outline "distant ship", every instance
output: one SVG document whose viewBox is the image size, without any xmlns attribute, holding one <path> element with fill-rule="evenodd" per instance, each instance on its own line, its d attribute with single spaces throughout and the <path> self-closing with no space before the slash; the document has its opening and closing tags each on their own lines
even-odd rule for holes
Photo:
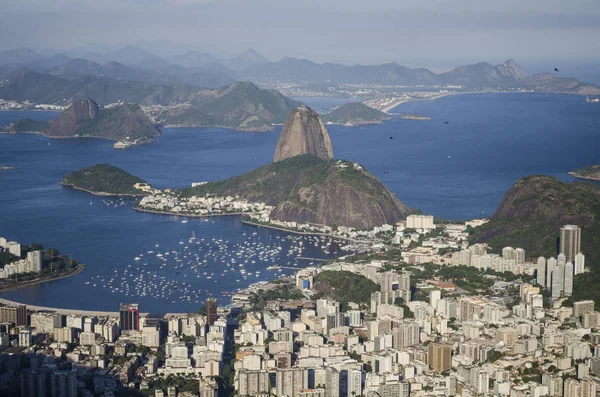
<svg viewBox="0 0 600 397">
<path fill-rule="evenodd" d="M 2 170 L 15 170 L 15 167 L 11 166 L 2 166 Z"/>
<path fill-rule="evenodd" d="M 589 96 L 586 97 L 586 102 L 596 103 L 600 103 L 600 99 L 598 98 L 592 98 L 591 100 Z"/>
</svg>

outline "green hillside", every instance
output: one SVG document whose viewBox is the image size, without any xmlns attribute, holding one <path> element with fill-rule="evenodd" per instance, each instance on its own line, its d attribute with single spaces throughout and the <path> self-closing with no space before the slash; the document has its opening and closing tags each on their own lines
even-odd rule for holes
<svg viewBox="0 0 600 397">
<path fill-rule="evenodd" d="M 141 179 L 136 177 L 117 167 L 107 164 L 97 164 L 92 166 L 83 168 L 67 175 L 62 179 L 62 184 L 68 186 L 88 191 L 95 194 L 104 195 L 133 195 L 140 196 L 145 194 L 133 186 L 138 183 L 146 183 Z"/>
</svg>

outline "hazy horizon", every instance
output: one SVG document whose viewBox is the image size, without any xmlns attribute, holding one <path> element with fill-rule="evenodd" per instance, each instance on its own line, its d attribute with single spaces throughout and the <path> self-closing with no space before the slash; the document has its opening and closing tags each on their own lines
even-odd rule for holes
<svg viewBox="0 0 600 397">
<path fill-rule="evenodd" d="M 0 48 L 10 49 L 28 47 L 37 50 L 53 49 L 59 52 L 98 43 L 90 47 L 95 51 L 104 48 L 106 52 L 130 44 L 137 45 L 159 56 L 171 56 L 191 50 L 206 52 L 224 58 L 233 56 L 248 48 L 252 48 L 272 61 L 276 61 L 286 56 L 307 59 L 320 63 L 369 64 L 396 62 L 414 67 L 449 68 L 465 63 L 484 61 L 495 64 L 511 58 L 522 64 L 546 63 L 551 61 L 586 62 L 600 60 L 600 42 L 594 39 L 600 32 L 600 2 L 585 0 L 569 3 L 552 0 L 544 2 L 543 6 L 510 0 L 497 4 L 482 3 L 474 0 L 434 0 L 417 4 L 405 1 L 375 0 L 368 3 L 351 0 L 331 0 L 324 4 L 311 0 L 306 0 L 299 4 L 287 1 L 261 0 L 106 0 L 100 3 L 87 0 L 31 0 L 23 2 L 0 0 L 4 16 L 0 31 Z"/>
</svg>

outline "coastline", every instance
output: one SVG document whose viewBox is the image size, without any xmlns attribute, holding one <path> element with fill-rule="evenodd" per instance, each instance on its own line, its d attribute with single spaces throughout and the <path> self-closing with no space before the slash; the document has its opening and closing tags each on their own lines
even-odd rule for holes
<svg viewBox="0 0 600 397">
<path fill-rule="evenodd" d="M 71 188 L 77 190 L 86 192 L 95 196 L 108 197 L 143 197 L 146 195 L 142 194 L 121 194 L 102 192 L 94 192 L 83 188 L 77 187 L 71 184 L 67 184 L 62 182 L 61 183 L 62 186 Z"/>
<path fill-rule="evenodd" d="M 574 172 L 569 172 L 568 175 L 570 175 L 576 178 L 585 180 L 600 181 L 600 177 L 593 177 L 583 176 L 573 171 Z"/>
<path fill-rule="evenodd" d="M 177 216 L 181 217 L 202 218 L 206 218 L 216 216 L 240 216 L 247 215 L 250 213 L 232 213 L 210 214 L 193 214 L 173 213 L 169 212 L 152 210 L 144 209 L 134 206 L 131 207 L 136 211 L 162 215 Z"/>
<path fill-rule="evenodd" d="M 331 234 L 312 232 L 303 232 L 272 225 L 267 225 L 253 222 L 242 219 L 243 223 L 248 225 L 273 229 L 289 233 L 301 235 L 318 236 L 328 237 L 359 243 L 368 243 L 364 240 L 358 240 Z M 207 218 L 215 216 L 242 216 L 250 214 L 248 213 L 236 213 L 214 214 L 208 214 L 204 215 L 198 214 L 192 215 L 171 213 L 169 212 L 149 210 L 135 207 L 131 207 L 136 211 L 162 215 L 199 218 Z"/>
<path fill-rule="evenodd" d="M 389 114 L 393 114 L 395 113 L 390 113 L 394 108 L 404 103 L 410 102 L 423 101 L 432 101 L 444 97 L 459 95 L 478 94 L 485 94 L 512 93 L 540 93 L 542 92 L 520 91 L 465 91 L 463 92 L 454 92 L 442 93 L 434 97 L 427 98 L 411 99 L 406 99 L 400 100 L 380 110 L 385 113 Z M 564 94 L 562 93 L 555 93 L 558 94 Z"/>
<path fill-rule="evenodd" d="M 52 277 L 40 279 L 36 279 L 14 285 L 4 287 L 0 287 L 0 293 L 9 291 L 13 291 L 22 288 L 29 287 L 35 285 L 40 284 L 51 281 L 58 280 L 70 277 L 78 274 L 87 268 L 84 264 L 79 264 L 75 269 L 66 273 L 61 274 L 55 277 Z"/>
<path fill-rule="evenodd" d="M 290 233 L 302 235 L 316 236 L 320 236 L 333 238 L 343 240 L 360 243 L 368 243 L 364 240 L 358 240 L 340 236 L 330 234 L 313 232 L 308 232 L 294 231 L 294 230 L 276 226 L 257 223 L 245 220 L 242 220 L 242 222 L 248 225 L 273 229 Z"/>
</svg>

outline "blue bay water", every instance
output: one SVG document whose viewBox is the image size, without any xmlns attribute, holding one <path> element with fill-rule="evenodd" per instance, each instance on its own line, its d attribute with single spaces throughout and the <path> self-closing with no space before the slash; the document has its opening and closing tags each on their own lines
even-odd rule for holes
<svg viewBox="0 0 600 397">
<path fill-rule="evenodd" d="M 167 129 L 156 143 L 126 150 L 114 150 L 110 141 L 98 139 L 49 139 L 36 135 L 0 135 L 0 165 L 15 165 L 16 171 L 0 171 L 0 235 L 25 243 L 36 242 L 55 247 L 86 264 L 88 268 L 78 276 L 2 294 L 4 298 L 40 305 L 82 309 L 115 310 L 120 301 L 140 302 L 143 311 L 164 312 L 196 311 L 208 294 L 216 295 L 245 286 L 252 281 L 271 279 L 282 274 L 265 268 L 272 263 L 305 266 L 309 261 L 296 260 L 297 252 L 287 255 L 290 249 L 299 247 L 299 239 L 282 232 L 244 225 L 237 217 L 212 218 L 210 222 L 193 219 L 183 224 L 179 218 L 134 212 L 129 205 L 106 205 L 101 198 L 60 186 L 62 176 L 79 168 L 101 162 L 114 164 L 160 188 L 185 187 L 196 181 L 212 181 L 234 176 L 271 162 L 281 126 L 271 133 L 250 133 L 219 129 Z M 580 167 L 600 163 L 600 105 L 588 104 L 578 95 L 509 94 L 455 95 L 436 100 L 405 103 L 394 109 L 394 113 L 412 113 L 432 117 L 427 121 L 404 120 L 397 116 L 382 125 L 357 127 L 329 126 L 335 157 L 358 161 L 374 174 L 407 205 L 439 218 L 464 219 L 490 215 L 500 202 L 504 193 L 518 178 L 532 174 L 548 174 L 570 182 L 575 181 L 566 173 Z M 273 251 L 280 245 L 280 254 L 263 260 L 253 256 L 245 265 L 246 271 L 255 273 L 245 281 L 237 270 L 221 276 L 224 270 L 235 252 L 242 252 L 249 257 L 255 252 L 246 247 L 268 246 Z M 53 119 L 57 114 L 41 112 L 0 112 L 0 127 L 22 117 Z M 321 258 L 332 255 L 336 244 L 324 248 L 305 238 L 303 256 Z M 306 104 L 316 107 L 333 102 L 304 97 Z M 168 264 L 147 251 L 171 253 Z M 171 291 L 164 297 L 151 286 L 152 281 Z M 202 244 L 188 243 L 192 231 Z M 116 292 L 104 286 L 111 278 Z M 182 260 L 177 268 L 173 252 Z"/>
</svg>

